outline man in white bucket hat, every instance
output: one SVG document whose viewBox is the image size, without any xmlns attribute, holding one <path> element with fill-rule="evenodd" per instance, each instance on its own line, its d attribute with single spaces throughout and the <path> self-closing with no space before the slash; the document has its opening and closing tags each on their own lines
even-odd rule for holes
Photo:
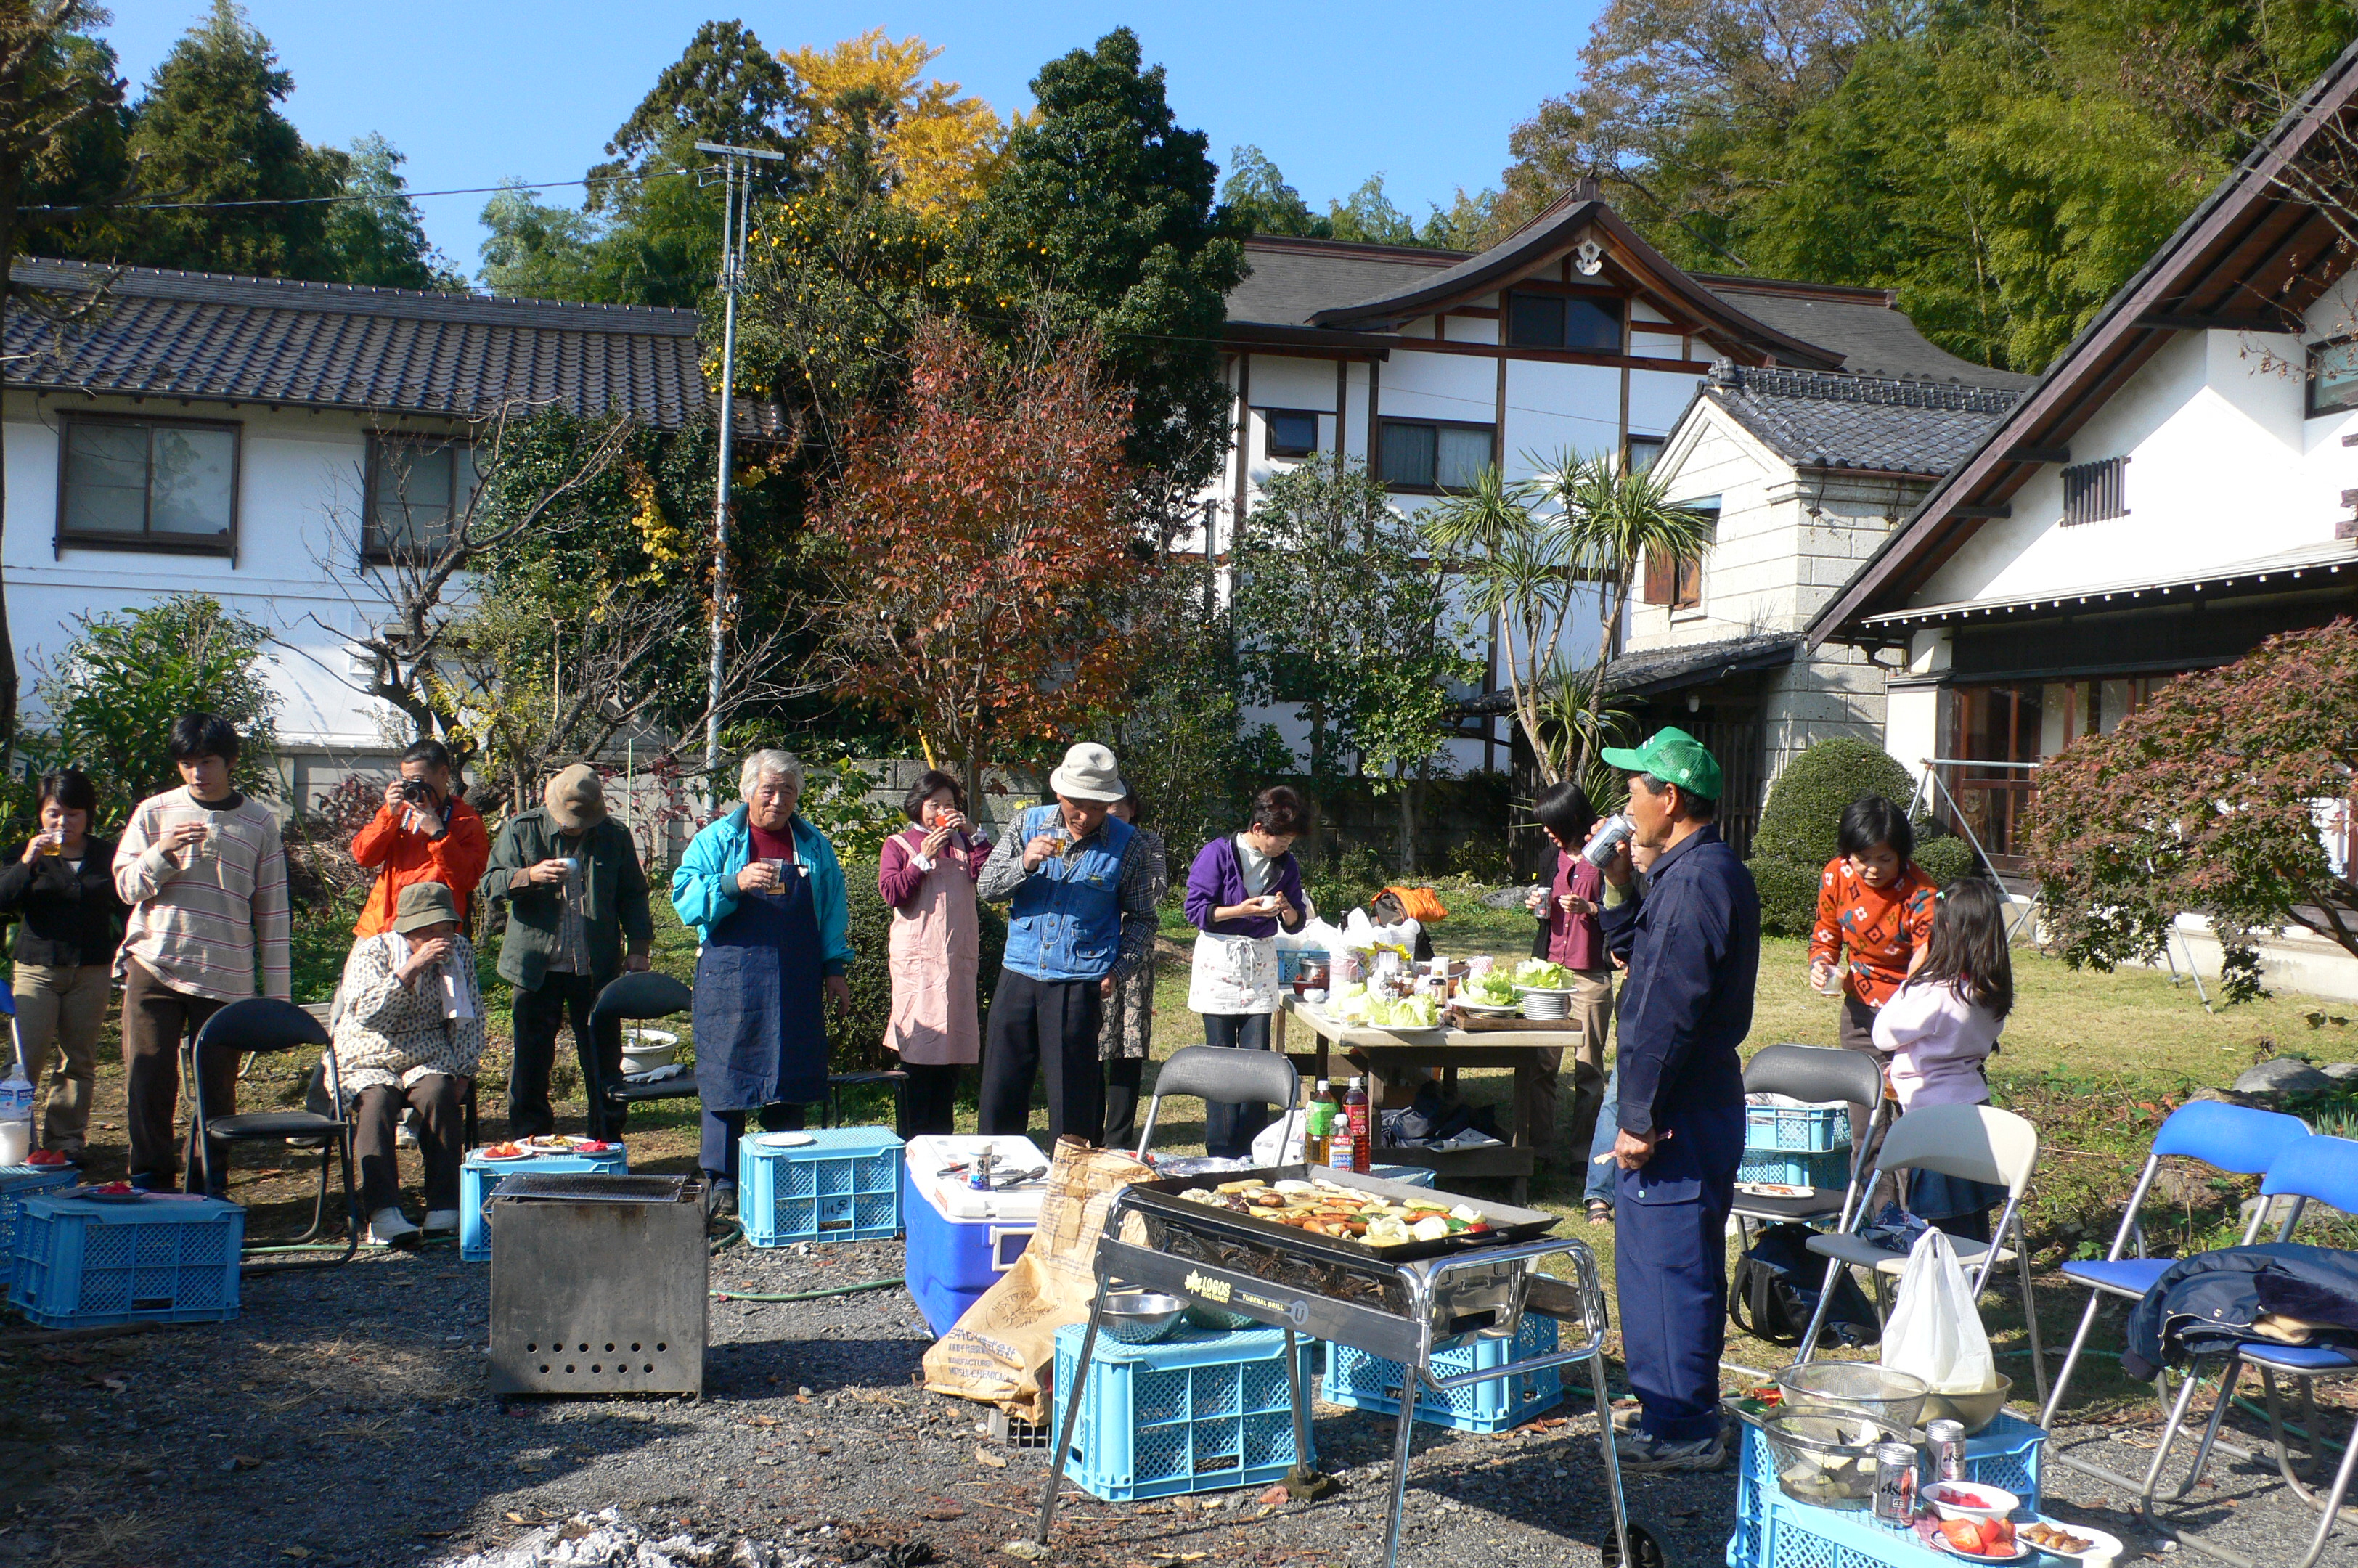
<svg viewBox="0 0 2358 1568">
<path fill-rule="evenodd" d="M 1102 1135 L 1103 1091 L 1098 1053 L 1103 998 L 1117 979 L 1127 979 L 1143 961 L 1156 928 L 1152 868 L 1130 825 L 1108 811 L 1129 792 L 1110 750 L 1085 741 L 1071 747 L 1048 781 L 1057 803 L 1028 808 L 993 850 L 977 883 L 982 900 L 1011 903 L 1003 968 L 990 1005 L 981 1070 L 979 1126 L 984 1134 L 1026 1134 L 1033 1080 L 1045 1072 L 1050 1144 L 1067 1133 L 1096 1144 Z"/>
</svg>

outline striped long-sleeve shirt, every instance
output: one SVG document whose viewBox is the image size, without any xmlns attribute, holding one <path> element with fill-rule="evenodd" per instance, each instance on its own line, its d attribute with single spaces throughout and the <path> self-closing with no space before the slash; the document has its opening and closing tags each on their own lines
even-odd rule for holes
<svg viewBox="0 0 2358 1568">
<path fill-rule="evenodd" d="M 289 1000 L 289 907 L 283 848 L 276 817 L 264 803 L 242 797 L 225 810 L 208 807 L 183 787 L 151 797 L 136 807 L 118 843 L 113 869 L 117 891 L 132 911 L 115 968 L 119 979 L 133 959 L 176 989 L 226 1001 L 261 994 Z M 170 852 L 157 843 L 172 827 L 189 822 L 207 823 L 213 832 L 202 845 Z"/>
</svg>

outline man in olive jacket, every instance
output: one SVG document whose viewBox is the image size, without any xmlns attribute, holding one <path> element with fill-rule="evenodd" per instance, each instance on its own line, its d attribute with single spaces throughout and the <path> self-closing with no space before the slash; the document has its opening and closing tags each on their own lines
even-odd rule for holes
<svg viewBox="0 0 2358 1568">
<path fill-rule="evenodd" d="M 547 782 L 541 808 L 519 813 L 503 824 L 478 894 L 483 907 L 503 903 L 510 911 L 496 970 L 514 989 L 514 1054 L 508 1094 L 511 1137 L 546 1136 L 556 1129 L 548 1088 L 557 1031 L 569 1013 L 589 1108 L 588 1126 L 593 1136 L 618 1136 L 592 1087 L 619 1080 L 622 1064 L 620 1022 L 610 1020 L 593 1033 L 589 1018 L 599 991 L 624 970 L 646 970 L 653 933 L 647 882 L 629 832 L 610 818 L 595 771 L 576 763 Z"/>
</svg>

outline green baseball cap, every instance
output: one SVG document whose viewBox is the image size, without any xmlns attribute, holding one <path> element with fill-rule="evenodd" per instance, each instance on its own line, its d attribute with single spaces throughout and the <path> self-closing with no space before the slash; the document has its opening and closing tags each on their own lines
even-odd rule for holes
<svg viewBox="0 0 2358 1568">
<path fill-rule="evenodd" d="M 1699 741 L 1679 728 L 1666 727 L 1657 731 L 1639 748 L 1603 748 L 1600 753 L 1606 763 L 1629 773 L 1649 774 L 1707 800 L 1718 801 L 1724 789 L 1721 767 Z"/>
</svg>

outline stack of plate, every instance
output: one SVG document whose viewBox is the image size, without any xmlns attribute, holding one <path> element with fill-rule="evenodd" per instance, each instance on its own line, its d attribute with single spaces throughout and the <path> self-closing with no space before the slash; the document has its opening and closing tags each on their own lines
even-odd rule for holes
<svg viewBox="0 0 2358 1568">
<path fill-rule="evenodd" d="M 1526 989 L 1521 991 L 1523 1017 L 1533 1020 L 1559 1020 L 1567 1016 L 1570 991 L 1563 989 Z"/>
</svg>

